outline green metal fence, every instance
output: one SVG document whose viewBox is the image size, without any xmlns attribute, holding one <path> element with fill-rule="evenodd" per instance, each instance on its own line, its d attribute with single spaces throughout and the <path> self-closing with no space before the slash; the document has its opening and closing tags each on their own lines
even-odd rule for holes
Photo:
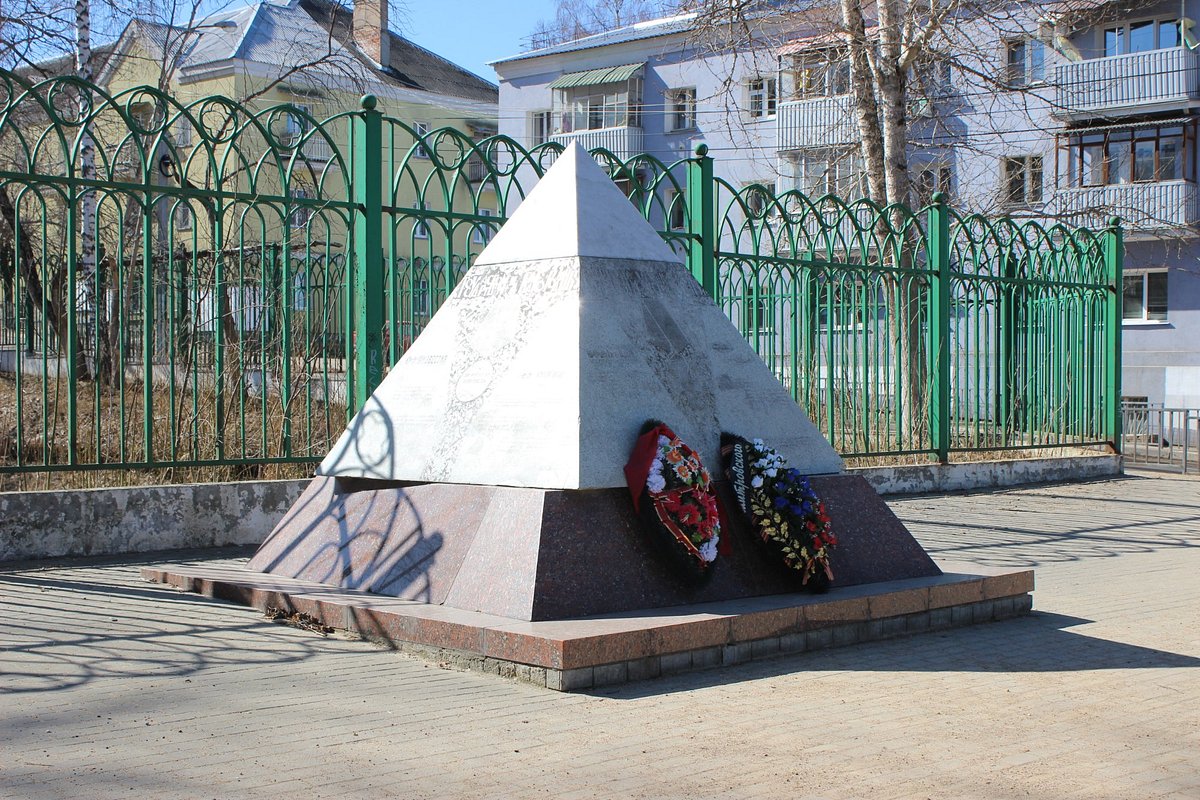
<svg viewBox="0 0 1200 800">
<path fill-rule="evenodd" d="M 318 121 L 292 105 L 255 109 L 215 96 L 185 104 L 148 87 L 114 96 L 67 77 L 34 85 L 0 71 L 0 471 L 297 463 L 320 460 L 351 414 L 408 346 L 562 147 L 551 142 L 531 149 L 500 135 L 476 141 L 456 129 L 420 130 L 382 113 L 368 97 L 360 109 Z M 919 212 L 734 186 L 716 177 L 707 153 L 668 164 L 645 154 L 625 161 L 599 150 L 595 155 L 841 451 L 854 456 L 924 454 L 945 460 L 953 452 L 1118 442 L 1120 229 L 1100 233 L 960 215 L 941 202 Z"/>
</svg>

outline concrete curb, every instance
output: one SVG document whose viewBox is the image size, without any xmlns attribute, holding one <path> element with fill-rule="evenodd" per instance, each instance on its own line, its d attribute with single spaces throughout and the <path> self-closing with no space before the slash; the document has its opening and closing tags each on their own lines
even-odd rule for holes
<svg viewBox="0 0 1200 800">
<path fill-rule="evenodd" d="M 1115 477 L 1122 475 L 1122 457 L 1116 454 L 1099 454 L 1050 458 L 934 464 L 855 468 L 848 471 L 862 475 L 881 495 L 902 495 L 992 489 L 1042 483 L 1070 482 Z"/>
</svg>

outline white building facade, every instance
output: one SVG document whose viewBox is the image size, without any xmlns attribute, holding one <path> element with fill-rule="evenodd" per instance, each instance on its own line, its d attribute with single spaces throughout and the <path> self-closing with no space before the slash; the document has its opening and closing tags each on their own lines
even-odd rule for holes
<svg viewBox="0 0 1200 800">
<path fill-rule="evenodd" d="M 1010 36 L 988 29 L 989 39 L 951 67 L 934 68 L 920 78 L 910 120 L 914 204 L 926 203 L 934 191 L 946 191 L 958 210 L 1067 221 L 1099 228 L 1113 214 L 1121 216 L 1125 232 L 1123 396 L 1169 407 L 1200 407 L 1200 195 L 1197 185 L 1197 122 L 1200 105 L 1200 56 L 1188 17 L 1200 12 L 1187 2 L 1144 7 L 1132 15 L 1034 20 Z M 668 163 L 687 157 L 703 142 L 715 160 L 716 175 L 736 188 L 758 182 L 782 190 L 853 197 L 864 191 L 859 140 L 851 108 L 848 68 L 832 37 L 809 31 L 779 38 L 786 43 L 759 54 L 716 52 L 696 45 L 691 15 L 638 24 L 492 62 L 498 74 L 500 131 L 530 146 L 550 140 L 607 148 L 623 159 L 644 152 Z"/>
</svg>

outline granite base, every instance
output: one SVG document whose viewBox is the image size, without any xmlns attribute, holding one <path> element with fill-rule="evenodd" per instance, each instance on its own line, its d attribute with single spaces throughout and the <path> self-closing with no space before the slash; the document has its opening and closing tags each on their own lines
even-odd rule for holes
<svg viewBox="0 0 1200 800">
<path fill-rule="evenodd" d="M 449 665 L 505 676 L 566 692 L 763 658 L 1013 617 L 1031 611 L 1034 576 L 1031 570 L 993 570 L 970 565 L 941 564 L 945 571 L 938 575 L 835 589 L 827 595 L 782 594 L 563 620 L 530 622 L 255 572 L 245 568 L 186 565 L 142 568 L 144 579 L 258 608 L 304 613 L 323 624 Z"/>
<path fill-rule="evenodd" d="M 558 490 L 453 484 L 396 484 L 318 476 L 254 555 L 249 568 L 264 573 L 514 619 L 540 621 L 783 594 L 800 590 L 799 576 L 768 555 L 739 514 L 728 514 L 722 535 L 730 540 L 734 553 L 717 559 L 711 581 L 699 589 L 690 588 L 661 561 L 641 531 L 626 489 Z M 835 588 L 938 575 L 939 569 L 866 481 L 858 475 L 815 476 L 811 482 L 825 502 L 839 540 L 831 558 Z M 717 484 L 726 508 L 737 507 L 727 484 Z"/>
</svg>

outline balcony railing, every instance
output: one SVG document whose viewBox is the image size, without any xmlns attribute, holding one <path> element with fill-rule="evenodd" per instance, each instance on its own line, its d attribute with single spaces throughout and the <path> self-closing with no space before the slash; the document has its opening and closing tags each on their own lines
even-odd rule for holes
<svg viewBox="0 0 1200 800">
<path fill-rule="evenodd" d="M 844 145 L 857 141 L 858 137 L 850 95 L 832 96 L 785 102 L 780 104 L 777 121 L 777 150 L 785 151 L 812 147 Z"/>
<path fill-rule="evenodd" d="M 1070 222 L 1097 228 L 1103 227 L 1111 216 L 1116 215 L 1120 217 L 1124 226 L 1132 233 L 1184 228 L 1200 222 L 1200 193 L 1196 184 L 1189 181 L 1174 180 L 1160 182 L 1111 185 L 1065 189 L 1060 189 L 1048 203 L 1047 210 L 1057 217 L 1069 217 Z"/>
<path fill-rule="evenodd" d="M 641 127 L 619 126 L 607 128 L 577 131 L 570 133 L 557 133 L 552 136 L 552 140 L 565 145 L 577 141 L 584 149 L 605 148 L 622 160 L 626 160 L 643 151 L 644 132 Z"/>
<path fill-rule="evenodd" d="M 1079 117 L 1124 110 L 1142 112 L 1179 107 L 1200 99 L 1200 53 L 1181 47 L 1107 57 L 1059 65 L 1054 73 L 1057 101 L 1056 114 L 1061 117 Z"/>
</svg>

